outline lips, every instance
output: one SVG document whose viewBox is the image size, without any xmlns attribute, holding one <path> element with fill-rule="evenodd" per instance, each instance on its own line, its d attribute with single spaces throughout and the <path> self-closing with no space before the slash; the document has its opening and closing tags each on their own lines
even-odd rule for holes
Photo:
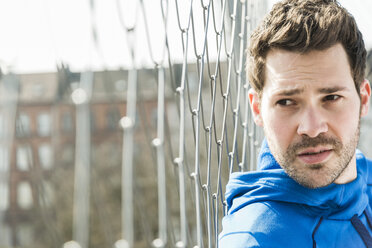
<svg viewBox="0 0 372 248">
<path fill-rule="evenodd" d="M 333 150 L 328 148 L 323 148 L 319 147 L 321 148 L 312 148 L 301 151 L 297 156 L 303 163 L 308 164 L 318 164 L 324 162 L 331 154 Z"/>
</svg>

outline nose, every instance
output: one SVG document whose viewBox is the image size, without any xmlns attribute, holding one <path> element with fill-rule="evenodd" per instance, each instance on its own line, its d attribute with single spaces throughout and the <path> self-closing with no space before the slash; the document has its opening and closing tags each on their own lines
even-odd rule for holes
<svg viewBox="0 0 372 248">
<path fill-rule="evenodd" d="M 322 133 L 326 133 L 328 131 L 328 127 L 327 123 L 326 118 L 320 111 L 312 107 L 308 107 L 303 113 L 299 120 L 299 122 L 297 132 L 300 136 L 305 135 L 309 137 L 314 138 L 318 136 L 318 135 Z"/>
</svg>

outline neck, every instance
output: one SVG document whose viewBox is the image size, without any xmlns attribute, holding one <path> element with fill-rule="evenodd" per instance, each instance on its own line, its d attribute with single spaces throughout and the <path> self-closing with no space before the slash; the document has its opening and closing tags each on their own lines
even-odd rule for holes
<svg viewBox="0 0 372 248">
<path fill-rule="evenodd" d="M 355 153 L 353 157 L 351 160 L 348 165 L 340 175 L 334 182 L 334 183 L 339 184 L 345 184 L 350 182 L 356 179 L 357 177 L 356 157 Z"/>
</svg>

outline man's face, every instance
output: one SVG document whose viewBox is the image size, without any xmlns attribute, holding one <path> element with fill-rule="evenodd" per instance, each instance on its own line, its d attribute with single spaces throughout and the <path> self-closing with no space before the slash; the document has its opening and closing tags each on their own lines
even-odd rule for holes
<svg viewBox="0 0 372 248">
<path fill-rule="evenodd" d="M 251 104 L 256 124 L 263 126 L 270 148 L 275 158 L 289 176 L 305 187 L 314 188 L 321 187 L 334 183 L 346 183 L 356 178 L 356 166 L 355 151 L 358 141 L 360 116 L 367 114 L 370 91 L 368 81 L 363 82 L 361 86 L 361 98 L 357 93 L 345 50 L 339 43 L 326 50 L 309 52 L 305 54 L 301 54 L 282 50 L 272 50 L 268 53 L 266 62 L 265 83 L 261 97 L 251 90 L 250 95 Z"/>
</svg>

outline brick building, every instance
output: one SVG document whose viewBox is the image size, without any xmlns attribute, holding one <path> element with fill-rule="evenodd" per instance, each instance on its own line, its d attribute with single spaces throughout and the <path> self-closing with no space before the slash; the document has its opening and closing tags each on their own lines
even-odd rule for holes
<svg viewBox="0 0 372 248">
<path fill-rule="evenodd" d="M 50 221 L 56 216 L 55 204 L 55 189 L 49 180 L 57 167 L 73 167 L 75 156 L 76 107 L 71 100 L 71 94 L 79 85 L 81 74 L 70 72 L 67 66 L 62 65 L 56 73 L 46 73 L 11 75 L 2 75 L 0 93 L 2 97 L 0 117 L 1 141 L 0 146 L 0 195 L 0 239 L 0 247 L 32 247 L 38 234 L 37 222 L 44 228 L 52 230 L 54 228 Z M 99 149 L 102 144 L 107 144 L 116 149 L 116 154 L 121 153 L 122 137 L 122 131 L 119 125 L 120 118 L 125 115 L 126 105 L 127 71 L 119 70 L 115 71 L 102 71 L 93 73 L 93 82 L 92 93 L 90 101 L 91 155 L 93 159 L 98 156 Z M 143 70 L 140 74 L 139 82 L 145 87 L 141 92 L 145 105 L 146 119 L 151 120 L 156 112 L 157 94 L 156 83 L 153 70 Z M 119 165 L 121 156 L 114 156 Z M 62 244 L 64 240 L 59 240 L 56 233 L 56 240 Z"/>
</svg>

